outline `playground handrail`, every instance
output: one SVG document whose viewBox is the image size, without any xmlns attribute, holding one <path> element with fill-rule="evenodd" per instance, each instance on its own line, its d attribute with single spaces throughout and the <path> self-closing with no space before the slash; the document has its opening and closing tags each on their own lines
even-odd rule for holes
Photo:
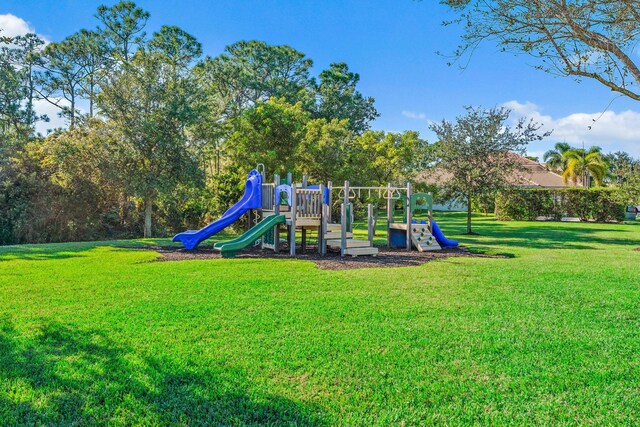
<svg viewBox="0 0 640 427">
<path fill-rule="evenodd" d="M 295 187 L 296 207 L 296 216 L 304 218 L 320 218 L 322 211 L 322 205 L 323 199 L 321 189 L 315 189 L 299 188 Z"/>
<path fill-rule="evenodd" d="M 275 190 L 275 184 L 271 183 L 262 183 L 262 209 L 265 210 L 270 210 L 268 211 L 274 210 Z"/>
</svg>

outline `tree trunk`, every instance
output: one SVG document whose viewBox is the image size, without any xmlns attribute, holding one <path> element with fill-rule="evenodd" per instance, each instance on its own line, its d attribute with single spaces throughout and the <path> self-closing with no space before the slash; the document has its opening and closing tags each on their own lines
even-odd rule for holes
<svg viewBox="0 0 640 427">
<path fill-rule="evenodd" d="M 120 225 L 123 226 L 125 225 L 126 211 L 126 206 L 127 200 L 124 194 L 120 194 L 119 200 L 120 210 L 119 208 L 120 221 Z"/>
<path fill-rule="evenodd" d="M 34 90 L 33 73 L 31 65 L 28 71 L 29 79 L 28 77 L 29 85 L 29 91 L 27 103 L 27 109 L 28 115 L 27 120 L 27 124 L 30 128 L 32 124 L 33 102 L 34 94 Z"/>
<path fill-rule="evenodd" d="M 70 130 L 73 130 L 75 127 L 75 96 L 72 96 L 71 105 L 71 110 L 70 115 L 71 113 L 70 120 Z"/>
<path fill-rule="evenodd" d="M 472 234 L 471 220 L 472 216 L 472 206 L 471 193 L 467 194 L 467 234 Z"/>
<path fill-rule="evenodd" d="M 94 86 L 93 77 L 90 78 L 89 100 L 89 117 L 93 119 L 94 113 L 93 115 L 94 103 Z"/>
<path fill-rule="evenodd" d="M 153 199 L 150 197 L 146 197 L 144 203 L 145 207 L 144 224 L 144 238 L 148 238 L 152 237 L 152 217 Z"/>
</svg>

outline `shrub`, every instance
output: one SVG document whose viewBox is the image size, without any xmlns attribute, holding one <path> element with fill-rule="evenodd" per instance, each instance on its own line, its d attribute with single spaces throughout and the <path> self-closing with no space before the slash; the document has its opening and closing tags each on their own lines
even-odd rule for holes
<svg viewBox="0 0 640 427">
<path fill-rule="evenodd" d="M 540 216 L 549 217 L 558 220 L 565 216 L 578 217 L 582 220 L 593 220 L 602 222 L 609 221 L 619 221 L 624 219 L 625 204 L 618 189 L 598 188 L 589 189 L 577 188 L 555 189 L 541 189 L 535 188 L 517 189 L 511 188 L 502 190 L 497 194 L 495 212 L 498 220 L 534 220 Z"/>
</svg>

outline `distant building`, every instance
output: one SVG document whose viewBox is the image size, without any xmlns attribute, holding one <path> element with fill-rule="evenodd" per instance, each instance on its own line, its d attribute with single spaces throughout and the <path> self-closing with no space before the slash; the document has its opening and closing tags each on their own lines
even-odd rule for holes
<svg viewBox="0 0 640 427">
<path fill-rule="evenodd" d="M 564 183 L 562 176 L 547 169 L 545 165 L 536 161 L 527 158 L 516 153 L 510 153 L 514 161 L 520 165 L 520 170 L 514 171 L 513 175 L 508 180 L 507 187 L 518 188 L 561 188 L 572 187 L 571 183 Z M 437 170 L 422 173 L 418 176 L 417 181 L 436 186 L 446 183 L 451 176 L 450 172 L 442 170 Z M 459 203 L 439 203 L 435 200 L 434 205 L 434 210 L 461 211 L 466 211 L 466 206 Z"/>
<path fill-rule="evenodd" d="M 554 172 L 548 170 L 545 165 L 536 161 L 527 158 L 515 153 L 511 153 L 515 162 L 521 165 L 521 170 L 514 173 L 509 186 L 521 188 L 564 188 L 573 186 L 569 183 L 564 184 L 562 176 Z"/>
</svg>

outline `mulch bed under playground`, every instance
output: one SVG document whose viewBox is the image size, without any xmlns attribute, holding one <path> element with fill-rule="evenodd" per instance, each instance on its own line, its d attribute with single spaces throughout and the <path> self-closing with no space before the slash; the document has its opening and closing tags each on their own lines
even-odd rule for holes
<svg viewBox="0 0 640 427">
<path fill-rule="evenodd" d="M 328 252 L 326 257 L 321 256 L 312 248 L 308 249 L 307 253 L 303 254 L 297 253 L 295 259 L 313 261 L 320 269 L 329 270 L 343 270 L 363 268 L 379 268 L 394 267 L 417 266 L 433 260 L 451 257 L 472 257 L 495 258 L 507 258 L 504 256 L 473 253 L 464 248 L 451 249 L 429 252 L 408 251 L 397 249 L 388 249 L 380 247 L 378 257 L 362 256 L 354 257 L 348 256 L 341 258 L 337 252 Z M 173 261 L 203 259 L 221 259 L 220 253 L 208 248 L 201 248 L 190 252 L 183 249 L 162 247 L 153 248 L 163 255 L 158 261 Z M 262 250 L 257 248 L 243 250 L 234 259 L 259 258 L 289 258 L 288 252 L 284 250 L 278 254 L 268 250 Z"/>
</svg>

